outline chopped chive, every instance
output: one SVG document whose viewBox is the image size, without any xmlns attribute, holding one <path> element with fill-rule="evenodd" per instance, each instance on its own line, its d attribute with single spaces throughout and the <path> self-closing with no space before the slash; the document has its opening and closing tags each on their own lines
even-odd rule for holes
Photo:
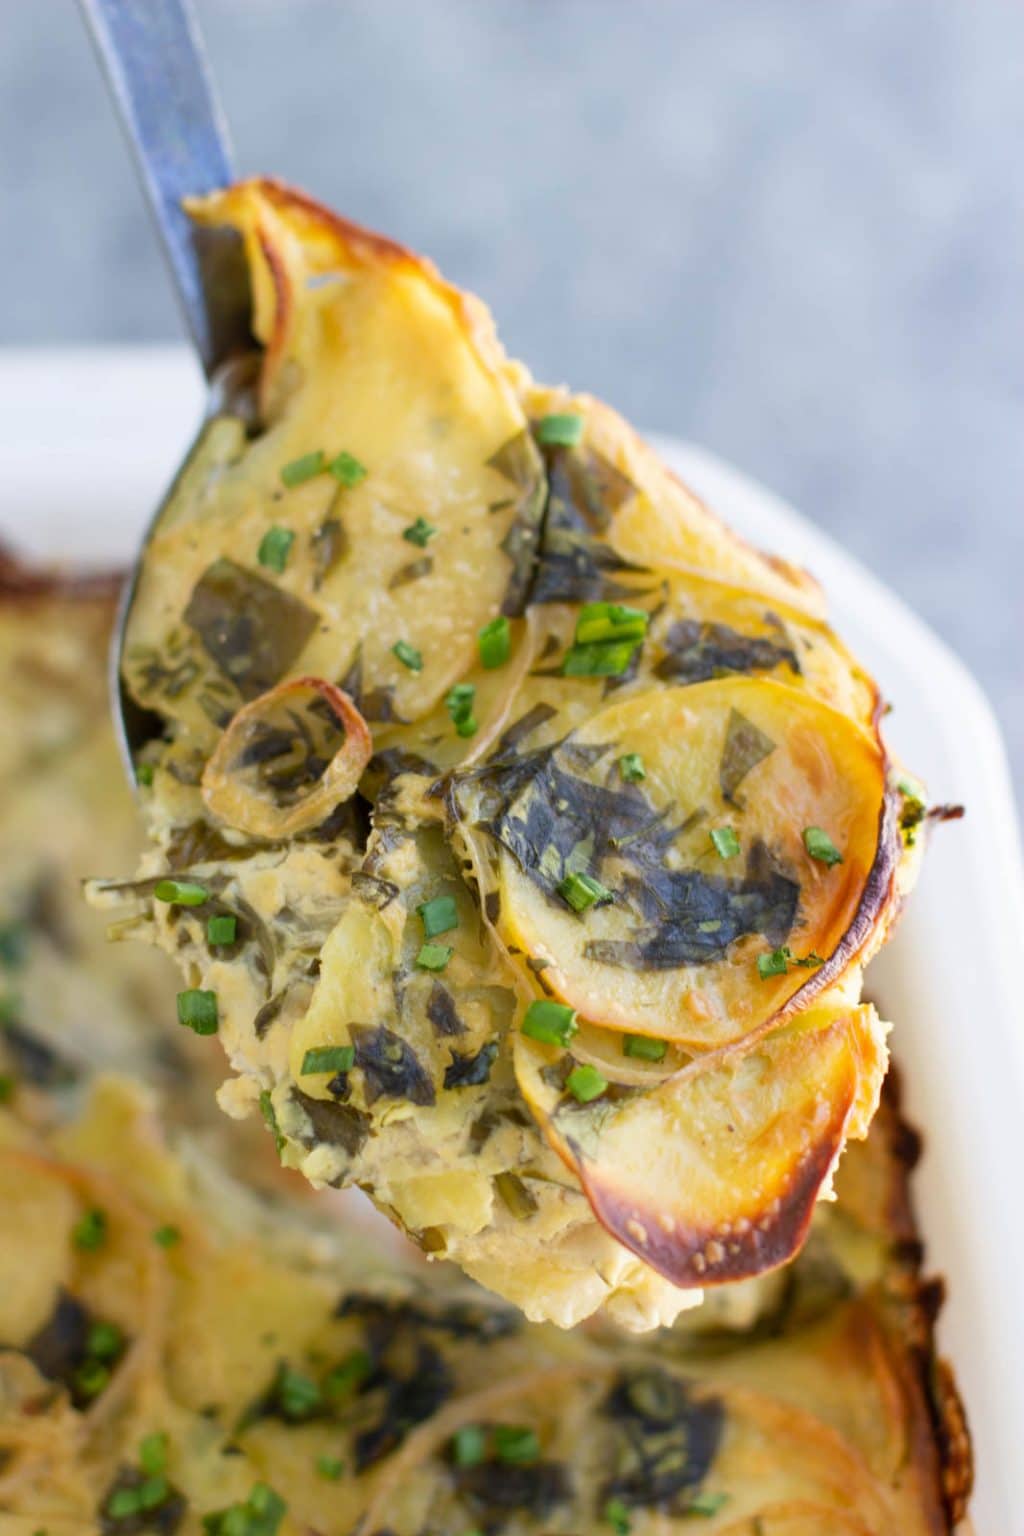
<svg viewBox="0 0 1024 1536">
<path fill-rule="evenodd" d="M 685 1516 L 694 1514 L 710 1518 L 719 1512 L 728 1501 L 728 1495 L 724 1493 L 701 1492 L 696 1494 L 684 1508 L 682 1512 Z"/>
<path fill-rule="evenodd" d="M 459 737 L 469 737 L 476 733 L 478 726 L 472 709 L 475 697 L 475 685 L 468 683 L 460 683 L 451 688 L 445 698 L 445 704 Z"/>
<path fill-rule="evenodd" d="M 332 1401 L 337 1401 L 348 1397 L 371 1374 L 372 1364 L 369 1354 L 364 1349 L 355 1349 L 339 1365 L 332 1369 L 324 1379 L 323 1388 L 325 1395 Z"/>
<path fill-rule="evenodd" d="M 580 645 L 626 640 L 642 641 L 647 631 L 649 616 L 645 610 L 607 602 L 593 602 L 582 605 L 575 628 L 575 644 Z"/>
<path fill-rule="evenodd" d="M 75 1247 L 82 1251 L 96 1251 L 103 1245 L 107 1234 L 107 1220 L 104 1211 L 94 1208 L 85 1213 L 72 1230 L 72 1237 Z"/>
<path fill-rule="evenodd" d="M 85 1359 L 76 1370 L 74 1376 L 74 1385 L 81 1396 L 90 1399 L 99 1395 L 108 1386 L 110 1379 L 110 1371 L 107 1365 L 95 1359 Z"/>
<path fill-rule="evenodd" d="M 505 664 L 509 658 L 511 646 L 511 636 L 509 619 L 504 616 L 499 616 L 481 628 L 478 634 L 478 646 L 481 663 L 485 669 L 492 670 Z"/>
<path fill-rule="evenodd" d="M 738 836 L 731 826 L 710 829 L 709 835 L 715 849 L 719 856 L 724 860 L 734 857 L 740 853 L 740 844 Z"/>
<path fill-rule="evenodd" d="M 480 1425 L 468 1424 L 457 1429 L 452 1437 L 451 1446 L 452 1458 L 455 1465 L 464 1468 L 478 1465 L 484 1460 L 486 1448 L 486 1433 Z"/>
<path fill-rule="evenodd" d="M 138 1459 L 141 1469 L 149 1476 L 156 1476 L 164 1472 L 166 1467 L 168 1444 L 168 1436 L 165 1432 L 156 1431 L 145 1436 L 140 1443 Z"/>
<path fill-rule="evenodd" d="M 285 1138 L 280 1130 L 270 1090 L 261 1090 L 259 1097 L 259 1108 L 265 1123 L 274 1137 L 276 1149 L 280 1155 L 286 1144 Z"/>
<path fill-rule="evenodd" d="M 264 535 L 258 547 L 257 558 L 260 565 L 279 574 L 285 570 L 295 537 L 293 532 L 278 525 L 274 525 Z"/>
<path fill-rule="evenodd" d="M 578 1030 L 575 1009 L 548 999 L 532 1001 L 527 1009 L 521 1028 L 524 1035 L 548 1044 L 567 1046 Z"/>
<path fill-rule="evenodd" d="M 405 640 L 399 640 L 392 646 L 392 651 L 399 661 L 411 671 L 420 672 L 424 666 L 421 652 Z"/>
<path fill-rule="evenodd" d="M 237 920 L 235 916 L 230 914 L 219 914 L 209 918 L 207 924 L 207 943 L 212 946 L 226 946 L 235 942 L 237 930 Z"/>
<path fill-rule="evenodd" d="M 137 1487 L 116 1489 L 107 1500 L 105 1507 L 105 1512 L 109 1518 L 116 1520 L 126 1519 L 138 1515 L 141 1511 L 141 1501 L 140 1492 Z"/>
<path fill-rule="evenodd" d="M 538 420 L 534 427 L 534 436 L 537 442 L 544 446 L 559 446 L 574 447 L 579 443 L 583 435 L 584 425 L 583 417 L 576 413 L 549 413 Z"/>
<path fill-rule="evenodd" d="M 300 1074 L 304 1076 L 322 1072 L 348 1072 L 354 1066 L 355 1052 L 353 1045 L 342 1045 L 313 1048 L 306 1051 L 303 1058 Z"/>
<path fill-rule="evenodd" d="M 437 528 L 419 515 L 414 523 L 403 529 L 402 538 L 420 548 L 425 548 L 429 542 L 438 532 Z"/>
<path fill-rule="evenodd" d="M 760 977 L 766 979 L 773 976 L 786 974 L 788 966 L 789 953 L 786 947 L 776 949 L 772 952 L 759 955 L 757 959 L 757 966 Z"/>
<path fill-rule="evenodd" d="M 159 1246 L 166 1249 L 176 1245 L 181 1239 L 181 1231 L 172 1224 L 164 1224 L 154 1230 L 152 1234 L 153 1241 Z"/>
<path fill-rule="evenodd" d="M 103 1361 L 114 1359 L 120 1352 L 123 1342 L 122 1332 L 117 1325 L 107 1322 L 96 1322 L 91 1325 L 86 1336 L 86 1352 L 88 1356 Z"/>
<path fill-rule="evenodd" d="M 421 947 L 417 956 L 416 964 L 419 968 L 432 972 L 440 972 L 444 971 L 453 953 L 452 946 L 426 943 Z"/>
<path fill-rule="evenodd" d="M 603 1511 L 603 1520 L 612 1527 L 616 1536 L 629 1536 L 631 1529 L 631 1518 L 629 1508 L 618 1497 L 612 1497 L 605 1503 Z"/>
<path fill-rule="evenodd" d="M 492 1434 L 495 1454 L 498 1460 L 511 1464 L 527 1464 L 537 1461 L 541 1452 L 536 1432 L 529 1427 L 498 1424 L 494 1426 Z"/>
<path fill-rule="evenodd" d="M 613 894 L 594 877 L 584 872 L 573 872 L 566 876 L 557 887 L 558 892 L 570 907 L 578 913 L 582 913 L 598 902 L 607 902 L 613 900 Z"/>
<path fill-rule="evenodd" d="M 330 474 L 345 487 L 353 488 L 366 478 L 368 471 L 364 465 L 349 452 L 342 450 L 331 461 L 328 467 Z"/>
<path fill-rule="evenodd" d="M 588 645 L 574 645 L 567 653 L 563 661 L 562 672 L 564 676 L 593 677 L 618 676 L 628 671 L 636 649 L 636 643 L 633 639 Z"/>
<path fill-rule="evenodd" d="M 581 1064 L 573 1069 L 566 1079 L 566 1085 L 571 1094 L 581 1103 L 588 1103 L 602 1095 L 608 1088 L 608 1081 L 596 1068 L 588 1064 Z"/>
<path fill-rule="evenodd" d="M 814 826 L 803 829 L 803 840 L 806 851 L 810 857 L 831 867 L 843 862 L 842 856 L 829 836 L 823 829 Z"/>
<path fill-rule="evenodd" d="M 137 784 L 141 786 L 148 787 L 153 784 L 155 771 L 153 763 L 147 762 L 141 762 L 136 765 L 135 771 Z"/>
<path fill-rule="evenodd" d="M 281 1411 L 288 1420 L 297 1421 L 311 1418 L 322 1406 L 321 1389 L 313 1379 L 285 1364 L 279 1370 L 274 1387 L 275 1396 Z"/>
<path fill-rule="evenodd" d="M 177 1016 L 180 1024 L 191 1029 L 198 1035 L 205 1036 L 216 1034 L 219 1026 L 219 1015 L 216 991 L 200 989 L 188 989 L 177 994 Z"/>
<path fill-rule="evenodd" d="M 280 471 L 281 478 L 286 487 L 293 488 L 322 473 L 325 467 L 325 456 L 322 450 L 316 450 L 303 455 L 283 466 Z"/>
<path fill-rule="evenodd" d="M 319 1475 L 327 1480 L 336 1481 L 340 1479 L 344 1470 L 344 1463 L 340 1457 L 323 1454 L 316 1457 L 316 1469 Z"/>
<path fill-rule="evenodd" d="M 642 1036 L 626 1034 L 623 1039 L 623 1053 L 628 1057 L 656 1062 L 662 1061 L 666 1055 L 667 1047 L 667 1041 Z"/>
<path fill-rule="evenodd" d="M 154 898 L 165 903 L 189 907 L 203 904 L 208 898 L 209 893 L 206 887 L 197 882 L 161 879 L 154 888 Z"/>
<path fill-rule="evenodd" d="M 646 772 L 644 762 L 641 754 L 634 752 L 623 755 L 619 760 L 619 769 L 622 779 L 627 782 L 637 782 L 646 778 Z"/>
<path fill-rule="evenodd" d="M 455 898 L 449 895 L 442 895 L 419 905 L 417 909 L 423 925 L 424 937 L 429 940 L 458 927 L 458 916 Z"/>
<path fill-rule="evenodd" d="M 0 1075 L 0 1105 L 8 1103 L 12 1100 L 16 1086 L 15 1078 L 11 1075 L 5 1073 Z"/>
<path fill-rule="evenodd" d="M 150 1511 L 159 1507 L 168 1497 L 170 1490 L 167 1480 L 161 1475 L 157 1475 L 145 1479 L 138 1488 L 140 1506 L 142 1511 Z"/>
</svg>

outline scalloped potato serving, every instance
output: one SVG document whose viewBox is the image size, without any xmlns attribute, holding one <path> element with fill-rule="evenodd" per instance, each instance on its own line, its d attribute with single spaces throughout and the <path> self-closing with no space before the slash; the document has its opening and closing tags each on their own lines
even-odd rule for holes
<svg viewBox="0 0 1024 1536">
<path fill-rule="evenodd" d="M 283 1160 L 318 1185 L 357 1184 L 432 1257 L 449 1259 L 532 1317 L 568 1326 L 600 1309 L 637 1331 L 670 1321 L 709 1287 L 758 1275 L 794 1254 L 848 1139 L 866 1135 L 886 1065 L 885 1027 L 860 996 L 862 967 L 883 941 L 914 870 L 924 809 L 917 789 L 895 776 L 879 732 L 877 688 L 825 624 L 821 593 L 806 575 L 747 546 L 715 519 L 613 412 L 593 400 L 539 387 L 503 354 L 482 305 L 443 282 L 430 265 L 275 183 L 254 180 L 193 204 L 195 219 L 236 228 L 248 253 L 260 363 L 256 392 L 209 419 L 148 544 L 126 632 L 125 685 L 162 728 L 137 765 L 152 849 L 136 879 L 97 883 L 97 900 L 134 903 L 133 921 L 181 965 L 180 1024 L 220 1042 L 232 1072 L 219 1097 L 228 1114 L 263 1113 Z"/>
</svg>

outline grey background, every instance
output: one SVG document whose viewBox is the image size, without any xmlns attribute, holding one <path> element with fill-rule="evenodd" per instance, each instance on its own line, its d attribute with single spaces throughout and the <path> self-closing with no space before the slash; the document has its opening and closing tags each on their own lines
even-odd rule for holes
<svg viewBox="0 0 1024 1536">
<path fill-rule="evenodd" d="M 255 0 L 196 0 L 244 171 L 271 170 L 432 255 L 452 278 L 481 292 L 498 316 L 505 343 L 541 376 L 593 389 L 645 427 L 678 432 L 719 451 L 819 520 L 908 599 L 976 670 L 1000 712 L 1024 786 L 1024 173 L 1024 8 L 1010 0 Z M 0 341 L 15 343 L 162 339 L 180 334 L 137 191 L 72 0 L 0 0 L 0 219 Z"/>
</svg>

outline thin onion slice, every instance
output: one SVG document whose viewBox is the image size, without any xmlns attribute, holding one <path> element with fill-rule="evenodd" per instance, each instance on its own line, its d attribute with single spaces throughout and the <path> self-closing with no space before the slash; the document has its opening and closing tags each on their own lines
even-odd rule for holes
<svg viewBox="0 0 1024 1536">
<path fill-rule="evenodd" d="M 229 826 L 253 836 L 278 839 L 293 836 L 320 824 L 336 806 L 351 798 L 373 751 L 370 729 L 347 693 L 323 679 L 306 676 L 277 685 L 238 711 L 221 738 L 204 771 L 201 784 L 203 800 L 212 815 Z"/>
</svg>

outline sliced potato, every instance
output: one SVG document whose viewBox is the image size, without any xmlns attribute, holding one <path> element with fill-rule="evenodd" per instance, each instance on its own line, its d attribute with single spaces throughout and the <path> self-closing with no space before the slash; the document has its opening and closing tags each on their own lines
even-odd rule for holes
<svg viewBox="0 0 1024 1536">
<path fill-rule="evenodd" d="M 755 1042 L 700 1058 L 650 1091 L 637 1090 L 611 1081 L 605 1091 L 584 1104 L 574 1099 L 568 1075 L 573 1056 L 518 1033 L 515 1043 L 516 1070 L 521 1089 L 559 1153 L 577 1173 L 597 1217 L 617 1239 L 677 1286 L 701 1286 L 753 1276 L 784 1262 L 800 1247 L 816 1200 L 848 1135 L 865 1135 L 887 1065 L 883 1030 L 869 1004 L 840 1015 L 811 1013 Z"/>
<path fill-rule="evenodd" d="M 261 379 L 261 432 L 246 441 L 240 430 L 218 451 L 212 473 L 183 475 L 148 548 L 128 628 L 129 675 L 143 703 L 204 729 L 216 695 L 217 716 L 299 670 L 342 683 L 370 723 L 416 719 L 428 713 L 475 661 L 478 629 L 500 613 L 520 611 L 545 494 L 543 467 L 485 311 L 442 282 L 432 266 L 273 183 L 253 181 L 194 203 L 191 212 L 202 223 L 235 226 L 246 242 L 255 295 L 254 332 L 266 348 Z M 227 551 L 249 580 L 219 593 L 217 614 L 196 613 L 196 594 Z M 247 609 L 265 589 L 273 600 L 257 626 L 265 654 L 255 687 L 245 687 L 253 635 Z M 263 539 L 275 527 L 289 535 L 283 558 L 259 572 Z M 212 463 L 208 438 L 200 462 Z"/>
<path fill-rule="evenodd" d="M 597 713 L 562 745 L 497 775 L 492 790 L 501 807 L 486 822 L 498 851 L 498 930 L 507 946 L 543 968 L 545 987 L 597 1024 L 709 1049 L 743 1037 L 823 991 L 852 962 L 891 897 L 897 848 L 887 809 L 884 755 L 876 739 L 816 699 L 772 681 L 733 678 L 642 693 Z M 596 880 L 606 895 L 582 910 L 574 910 L 572 888 L 581 876 Z M 617 764 L 624 752 L 640 752 L 647 776 L 639 783 L 623 783 Z M 812 857 L 804 840 L 810 828 L 824 833 L 839 863 Z"/>
</svg>

